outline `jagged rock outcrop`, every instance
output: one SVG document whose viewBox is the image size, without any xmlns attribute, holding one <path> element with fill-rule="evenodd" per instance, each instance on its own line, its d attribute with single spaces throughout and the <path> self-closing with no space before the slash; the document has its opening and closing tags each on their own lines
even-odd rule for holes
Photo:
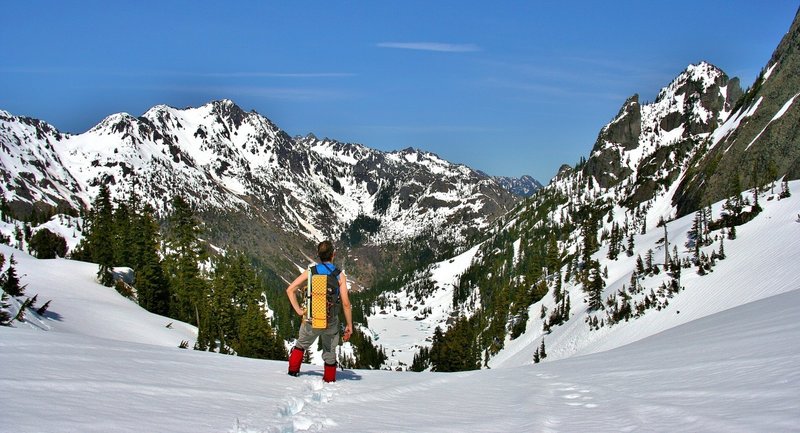
<svg viewBox="0 0 800 433">
<path fill-rule="evenodd" d="M 742 189 L 764 184 L 779 178 L 796 179 L 800 177 L 800 92 L 800 29 L 800 9 L 793 23 L 755 83 L 741 99 L 729 117 L 704 144 L 707 150 L 703 152 L 687 173 L 680 185 L 674 201 L 680 216 L 709 203 L 723 199 L 732 194 L 732 188 L 738 184 Z"/>
<path fill-rule="evenodd" d="M 641 105 L 637 94 L 626 100 L 616 117 L 601 130 L 590 156 L 582 170 L 584 176 L 594 179 L 600 188 L 609 188 L 625 184 L 626 206 L 632 206 L 652 198 L 658 189 L 676 180 L 688 159 L 694 155 L 697 148 L 729 115 L 741 92 L 738 79 L 731 79 L 718 68 L 706 62 L 691 65 L 666 87 L 661 90 L 653 103 Z"/>
</svg>

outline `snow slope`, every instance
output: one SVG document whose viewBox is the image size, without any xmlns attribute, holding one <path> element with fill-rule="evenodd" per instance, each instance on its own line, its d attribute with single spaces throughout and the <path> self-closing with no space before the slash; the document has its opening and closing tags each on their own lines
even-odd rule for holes
<svg viewBox="0 0 800 433">
<path fill-rule="evenodd" d="M 560 327 L 554 327 L 551 334 L 544 335 L 539 313 L 543 304 L 550 310 L 555 307 L 550 295 L 531 306 L 527 332 L 514 341 L 507 341 L 505 350 L 490 362 L 491 367 L 530 364 L 535 349 L 543 337 L 552 350 L 548 351 L 551 360 L 603 351 L 622 346 L 673 327 L 737 306 L 800 288 L 800 273 L 796 272 L 800 248 L 800 225 L 797 221 L 800 213 L 800 181 L 789 182 L 790 191 L 794 192 L 790 198 L 778 200 L 771 194 L 765 194 L 759 199 L 763 210 L 755 219 L 737 229 L 736 240 L 723 239 L 727 258 L 716 263 L 712 272 L 704 276 L 697 275 L 695 267 L 682 270 L 681 284 L 685 289 L 670 299 L 668 307 L 660 311 L 651 310 L 640 318 L 588 333 L 583 319 L 587 313 L 587 307 L 581 300 L 586 297 L 580 285 L 572 287 L 570 294 L 572 301 L 571 317 L 577 318 Z M 625 283 L 629 286 L 636 259 L 652 248 L 657 261 L 663 261 L 663 247 L 657 244 L 663 236 L 663 229 L 650 229 L 647 234 L 634 236 L 636 248 L 632 257 L 621 254 L 618 261 L 604 259 L 608 249 L 602 248 L 595 256 L 608 270 L 606 294 L 617 292 Z M 685 246 L 694 215 L 687 216 L 667 223 L 671 251 L 677 245 L 680 257 L 690 257 L 693 253 Z M 663 273 L 644 282 L 648 290 L 667 278 Z M 720 249 L 720 241 L 701 249 L 708 255 Z M 712 206 L 713 218 L 719 218 L 722 201 Z"/>
<path fill-rule="evenodd" d="M 76 332 L 42 332 L 29 329 L 0 328 L 0 382 L 4 391 L 0 396 L 0 430 L 12 432 L 294 432 L 299 431 L 364 432 L 391 432 L 614 431 L 798 431 L 800 414 L 800 309 L 800 291 L 796 290 L 721 312 L 612 351 L 532 366 L 450 374 L 373 371 L 340 371 L 338 383 L 322 384 L 320 367 L 304 366 L 305 374 L 296 379 L 285 374 L 285 362 L 255 360 L 161 346 L 107 339 Z M 97 314 L 110 324 L 119 319 L 114 308 L 108 306 Z"/>
<path fill-rule="evenodd" d="M 712 273 L 692 283 L 689 271 L 682 281 L 687 289 L 677 295 L 666 310 L 649 312 L 643 318 L 594 332 L 558 326 L 550 337 L 592 336 L 576 342 L 574 351 L 550 354 L 546 362 L 532 365 L 529 358 L 539 340 L 526 334 L 507 346 L 508 356 L 493 369 L 459 373 L 418 373 L 356 370 L 340 372 L 338 383 L 322 384 L 320 365 L 304 365 L 300 378 L 286 376 L 286 362 L 257 360 L 179 349 L 180 340 L 193 342 L 195 329 L 182 323 L 148 313 L 115 292 L 94 283 L 96 265 L 64 260 L 38 260 L 4 245 L 0 250 L 7 257 L 13 253 L 28 296 L 39 293 L 39 304 L 53 299 L 47 314 L 41 318 L 28 314 L 29 323 L 0 328 L 0 431 L 27 432 L 295 432 L 300 431 L 371 432 L 638 431 L 800 431 L 800 282 L 795 271 L 800 234 L 798 184 L 790 184 L 795 194 L 789 199 L 765 202 L 763 213 L 738 231 L 738 239 L 725 244 L 729 259 L 719 262 Z M 431 270 L 437 279 L 448 280 L 462 264 L 454 263 Z M 676 220 L 668 226 L 678 244 L 684 221 Z M 647 239 L 637 239 L 637 245 L 647 245 Z M 382 340 L 391 339 L 389 329 Z"/>
</svg>

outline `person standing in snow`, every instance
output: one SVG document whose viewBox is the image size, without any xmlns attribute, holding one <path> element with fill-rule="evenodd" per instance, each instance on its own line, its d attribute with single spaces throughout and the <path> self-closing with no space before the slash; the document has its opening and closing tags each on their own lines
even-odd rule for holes
<svg viewBox="0 0 800 433">
<path fill-rule="evenodd" d="M 344 341 L 348 341 L 352 333 L 352 315 L 345 274 L 337 268 L 332 262 L 335 256 L 335 250 L 332 242 L 327 240 L 318 244 L 317 253 L 320 262 L 300 274 L 285 290 L 295 312 L 303 318 L 297 341 L 289 356 L 289 363 L 288 374 L 294 376 L 299 374 L 303 356 L 305 352 L 318 337 L 323 351 L 322 356 L 325 363 L 323 377 L 324 382 L 335 382 L 337 365 L 335 350 L 339 337 L 339 324 L 338 313 L 332 307 L 327 319 L 327 327 L 320 329 L 313 328 L 311 323 L 306 316 L 306 310 L 299 305 L 296 293 L 307 281 L 310 274 L 327 275 L 335 277 L 338 281 L 338 296 L 334 296 L 334 305 L 340 302 L 343 308 L 346 324 L 343 337 Z"/>
</svg>

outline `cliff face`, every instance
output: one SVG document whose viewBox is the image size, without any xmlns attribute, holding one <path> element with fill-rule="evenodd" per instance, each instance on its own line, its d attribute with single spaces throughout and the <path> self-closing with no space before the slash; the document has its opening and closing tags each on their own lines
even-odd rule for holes
<svg viewBox="0 0 800 433">
<path fill-rule="evenodd" d="M 723 199 L 732 194 L 737 185 L 744 189 L 759 185 L 784 177 L 790 180 L 800 178 L 800 73 L 800 9 L 794 21 L 755 83 L 739 101 L 733 112 L 705 143 L 707 150 L 692 165 L 679 186 L 674 202 L 680 215 L 688 213 L 701 206 Z"/>
<path fill-rule="evenodd" d="M 652 198 L 659 187 L 674 182 L 681 173 L 687 160 L 699 150 L 702 142 L 727 119 L 737 99 L 742 93 L 737 79 L 730 79 L 721 70 L 710 64 L 703 62 L 696 65 L 691 65 L 666 87 L 661 90 L 654 102 L 642 105 L 637 94 L 626 101 L 614 119 L 600 131 L 591 154 L 582 170 L 583 176 L 595 180 L 600 188 L 617 188 L 624 191 L 624 203 L 630 207 Z"/>
</svg>

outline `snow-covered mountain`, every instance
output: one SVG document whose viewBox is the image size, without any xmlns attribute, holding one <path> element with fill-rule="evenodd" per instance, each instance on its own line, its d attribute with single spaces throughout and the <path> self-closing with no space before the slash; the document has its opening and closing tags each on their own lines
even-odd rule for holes
<svg viewBox="0 0 800 433">
<path fill-rule="evenodd" d="M 527 175 L 524 175 L 518 178 L 510 177 L 495 177 L 498 183 L 506 189 L 519 196 L 528 197 L 532 196 L 535 192 L 543 187 L 541 183 L 532 177 Z"/>
<path fill-rule="evenodd" d="M 798 203 L 780 198 L 797 192 L 797 183 L 800 146 L 797 137 L 800 109 L 795 102 L 800 91 L 797 73 L 800 24 L 799 14 L 760 78 L 747 92 L 742 92 L 737 81 L 706 61 L 687 67 L 649 103 L 641 103 L 635 94 L 600 132 L 588 158 L 573 167 L 565 166 L 545 188 L 494 224 L 484 240 L 465 253 L 412 274 L 407 285 L 380 300 L 393 308 L 376 308 L 368 323 L 388 350 L 392 366 L 410 367 L 414 355 L 424 356 L 422 348 L 460 354 L 444 368 L 463 369 L 529 364 L 545 360 L 533 355 L 546 344 L 547 360 L 606 350 L 726 308 L 800 287 L 785 257 L 794 257 L 798 244 L 777 239 L 800 239 Z M 392 337 L 391 330 L 398 327 L 413 338 Z M 731 291 L 741 285 L 741 298 Z M 437 327 L 446 333 L 434 336 Z"/>
<path fill-rule="evenodd" d="M 313 137 L 291 137 L 259 113 L 243 111 L 231 101 L 225 99 L 194 108 L 179 109 L 157 105 L 138 118 L 122 113 L 109 116 L 89 131 L 75 135 L 62 133 L 43 121 L 0 113 L 0 187 L 8 204 L 20 214 L 27 214 L 33 206 L 78 208 L 89 206 L 101 184 L 109 184 L 112 196 L 121 199 L 135 192 L 143 202 L 151 204 L 158 214 L 164 216 L 174 195 L 179 194 L 195 207 L 209 229 L 206 236 L 212 243 L 244 249 L 254 254 L 298 262 L 298 245 L 327 238 L 339 239 L 345 231 L 361 233 L 361 243 L 380 245 L 408 241 L 429 231 L 458 244 L 483 229 L 515 204 L 516 198 L 488 176 L 462 165 L 452 164 L 428 152 L 412 149 L 384 153 L 361 145 Z"/>
</svg>

